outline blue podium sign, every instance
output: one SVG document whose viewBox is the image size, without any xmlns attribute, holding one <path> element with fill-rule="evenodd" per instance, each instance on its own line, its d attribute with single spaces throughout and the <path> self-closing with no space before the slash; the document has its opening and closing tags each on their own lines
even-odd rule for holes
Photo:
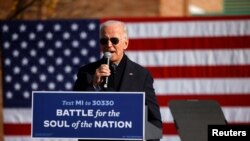
<svg viewBox="0 0 250 141">
<path fill-rule="evenodd" d="M 144 118 L 145 104 L 145 96 L 144 92 L 70 92 L 36 91 L 32 91 L 32 138 L 68 138 L 91 139 L 101 139 L 106 140 L 110 139 L 123 140 L 140 140 L 144 139 L 145 117 Z"/>
</svg>

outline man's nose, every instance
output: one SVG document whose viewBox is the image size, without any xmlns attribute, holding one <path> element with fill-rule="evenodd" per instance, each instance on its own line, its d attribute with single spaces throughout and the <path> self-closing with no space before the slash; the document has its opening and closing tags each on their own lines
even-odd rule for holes
<svg viewBox="0 0 250 141">
<path fill-rule="evenodd" d="M 112 40 L 108 40 L 107 46 L 110 47 L 114 46 L 113 45 L 111 41 Z"/>
</svg>

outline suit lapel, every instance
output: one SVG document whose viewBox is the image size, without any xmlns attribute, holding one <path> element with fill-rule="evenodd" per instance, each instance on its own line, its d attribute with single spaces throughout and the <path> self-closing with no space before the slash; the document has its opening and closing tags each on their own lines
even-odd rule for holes
<svg viewBox="0 0 250 141">
<path fill-rule="evenodd" d="M 135 77 L 133 66 L 132 62 L 128 59 L 127 58 L 126 66 L 124 72 L 124 76 L 123 76 L 120 88 L 120 91 L 127 91 L 131 90 L 131 87 L 134 87 L 130 85 L 129 82 L 133 82 L 133 80 Z"/>
</svg>

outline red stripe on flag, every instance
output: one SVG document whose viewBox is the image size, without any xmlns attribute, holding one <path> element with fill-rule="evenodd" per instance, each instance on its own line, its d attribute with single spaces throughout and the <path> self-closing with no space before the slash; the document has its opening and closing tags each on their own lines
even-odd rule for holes
<svg viewBox="0 0 250 141">
<path fill-rule="evenodd" d="M 165 134 L 172 135 L 170 134 L 174 135 L 178 134 L 177 131 L 177 130 L 174 124 L 172 123 L 163 123 L 163 134 Z"/>
<path fill-rule="evenodd" d="M 229 66 L 185 66 L 163 67 L 147 67 L 147 68 L 152 74 L 154 78 L 217 78 L 224 77 L 222 78 L 228 77 L 232 78 L 233 77 L 250 77 L 250 65 L 239 65 L 235 66 L 231 65 Z"/>
<path fill-rule="evenodd" d="M 4 124 L 4 135 L 9 136 L 30 136 L 31 134 L 31 125 L 29 124 Z M 163 134 L 166 135 L 177 135 L 178 133 L 174 124 L 175 123 L 163 123 Z M 249 123 L 229 123 L 229 125 L 250 125 Z"/>
<path fill-rule="evenodd" d="M 15 135 L 29 135 L 30 137 L 31 133 L 31 125 L 29 124 L 4 124 L 4 134 L 8 136 Z M 174 125 L 175 124 L 168 123 L 164 123 L 163 126 L 163 133 L 166 134 L 176 134 L 176 129 Z"/>
<path fill-rule="evenodd" d="M 12 135 L 14 136 L 19 135 L 23 135 L 30 136 L 31 134 L 31 125 L 29 124 L 4 124 L 4 135 L 10 136 Z M 166 134 L 175 134 L 177 133 L 174 124 L 170 123 L 164 123 L 163 126 L 163 133 Z"/>
<path fill-rule="evenodd" d="M 164 123 L 163 126 L 163 134 L 166 135 L 178 135 L 178 132 L 174 124 L 172 123 Z M 249 123 L 229 123 L 229 125 L 250 125 Z"/>
<path fill-rule="evenodd" d="M 246 20 L 250 18 L 250 16 L 246 15 L 247 16 L 243 15 L 244 16 L 214 16 L 208 17 L 210 16 L 198 17 L 166 17 L 152 17 L 142 18 L 138 17 L 134 18 L 112 18 L 112 20 L 117 20 L 125 22 L 134 22 L 136 23 L 141 22 L 145 23 L 150 22 L 166 22 L 181 21 L 185 22 L 190 21 L 211 21 L 209 20 L 218 21 L 236 20 Z M 100 19 L 100 21 L 101 23 L 106 21 L 111 19 L 109 18 L 104 18 Z"/>
<path fill-rule="evenodd" d="M 250 126 L 250 123 L 234 123 L 230 122 L 232 123 L 228 123 L 228 125 L 239 125 Z"/>
<path fill-rule="evenodd" d="M 21 135 L 31 135 L 31 124 L 17 124 L 5 123 L 4 126 L 4 135 L 8 135 L 9 136 L 14 135 L 12 136 Z"/>
<path fill-rule="evenodd" d="M 170 100 L 182 100 L 191 99 L 208 100 L 216 100 L 222 106 L 250 106 L 250 95 L 248 94 L 239 94 L 229 95 L 225 94 L 217 95 L 212 95 L 202 94 L 190 95 L 170 94 L 172 95 L 157 96 L 157 100 L 158 100 L 160 106 L 167 106 Z"/>
<path fill-rule="evenodd" d="M 130 39 L 130 44 L 128 49 L 127 50 L 135 51 L 140 50 L 171 50 L 196 49 L 245 49 L 250 48 L 250 36 L 239 36 L 235 37 L 206 37 L 186 38 L 166 38 L 148 39 L 150 38 L 144 39 Z"/>
</svg>

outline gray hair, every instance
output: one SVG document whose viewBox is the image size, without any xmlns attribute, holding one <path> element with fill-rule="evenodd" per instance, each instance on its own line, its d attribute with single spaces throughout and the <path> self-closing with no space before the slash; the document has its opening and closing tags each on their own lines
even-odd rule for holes
<svg viewBox="0 0 250 141">
<path fill-rule="evenodd" d="M 113 20 L 109 20 L 105 22 L 100 25 L 100 36 L 101 38 L 101 33 L 104 28 L 110 25 L 116 24 L 120 24 L 123 28 L 124 34 L 124 38 L 127 39 L 128 39 L 128 31 L 125 23 L 121 21 Z"/>
</svg>

